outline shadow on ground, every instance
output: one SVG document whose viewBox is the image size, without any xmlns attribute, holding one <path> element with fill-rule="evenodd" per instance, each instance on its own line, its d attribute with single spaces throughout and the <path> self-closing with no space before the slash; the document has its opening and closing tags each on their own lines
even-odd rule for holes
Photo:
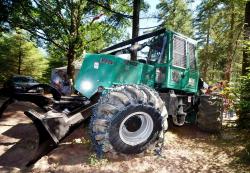
<svg viewBox="0 0 250 173">
<path fill-rule="evenodd" d="M 36 109 L 33 105 L 22 103 L 17 103 L 10 106 L 5 112 L 3 116 L 0 120 L 0 171 L 3 172 L 56 172 L 113 172 L 117 173 L 122 172 L 158 172 L 209 172 L 245 172 L 250 171 L 250 167 L 240 164 L 232 164 L 235 153 L 231 144 L 240 145 L 241 143 L 234 138 L 220 139 L 220 136 L 202 132 L 194 126 L 188 125 L 181 127 L 177 127 L 170 125 L 170 129 L 165 136 L 165 145 L 162 153 L 163 157 L 156 156 L 152 152 L 135 155 L 111 154 L 106 154 L 106 159 L 98 160 L 94 155 L 88 138 L 87 129 L 82 126 L 77 129 L 70 135 L 62 141 L 58 147 L 47 155 L 43 157 L 31 167 L 25 169 L 25 164 L 31 159 L 36 147 L 38 135 L 31 121 L 21 112 L 30 108 Z"/>
<path fill-rule="evenodd" d="M 12 127 L 0 136 L 4 135 L 10 138 L 14 138 L 18 140 L 19 141 L 15 142 L 1 141 L 0 145 L 4 145 L 6 147 L 6 151 L 0 156 L 0 166 L 15 167 L 20 168 L 24 167 L 27 162 L 32 158 L 32 155 L 36 146 L 37 140 L 37 135 L 36 130 L 32 124 L 19 124 L 17 125 Z"/>
</svg>

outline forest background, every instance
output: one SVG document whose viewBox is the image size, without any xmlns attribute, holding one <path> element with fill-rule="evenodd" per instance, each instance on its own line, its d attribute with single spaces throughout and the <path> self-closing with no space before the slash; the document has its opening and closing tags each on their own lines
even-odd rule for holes
<svg viewBox="0 0 250 173">
<path fill-rule="evenodd" d="M 140 27 L 138 22 L 137 34 L 141 34 L 165 27 L 188 36 L 198 41 L 198 51 L 200 73 L 203 80 L 210 84 L 213 84 L 219 81 L 228 81 L 229 85 L 225 93 L 232 100 L 237 104 L 239 111 L 243 118 L 241 122 L 250 122 L 250 103 L 249 99 L 250 77 L 248 70 L 250 62 L 249 58 L 250 44 L 250 31 L 249 26 L 250 10 L 249 1 L 245 0 L 162 0 L 153 2 L 156 6 L 152 13 L 151 5 L 152 1 L 140 0 L 67 0 L 63 1 L 55 0 L 2 0 L 0 6 L 1 10 L 0 15 L 0 83 L 2 83 L 10 76 L 16 74 L 33 76 L 41 82 L 45 82 L 49 83 L 52 69 L 63 66 L 67 66 L 67 72 L 69 76 L 73 76 L 74 72 L 73 62 L 82 58 L 83 52 L 97 52 L 102 49 L 111 45 L 125 40 L 131 37 L 131 27 L 136 15 L 140 18 L 142 24 L 143 20 L 152 19 L 157 21 L 157 26 Z M 250 123 L 243 123 L 243 126 L 249 127 Z M 136 36 L 133 26 L 132 37 Z"/>
</svg>

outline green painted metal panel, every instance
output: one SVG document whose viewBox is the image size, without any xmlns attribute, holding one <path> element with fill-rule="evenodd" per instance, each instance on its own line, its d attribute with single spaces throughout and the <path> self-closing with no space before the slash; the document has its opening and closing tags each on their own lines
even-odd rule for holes
<svg viewBox="0 0 250 173">
<path fill-rule="evenodd" d="M 174 32 L 170 31 L 166 31 L 165 35 L 167 38 L 167 42 L 164 53 L 164 59 L 159 63 L 151 64 L 145 64 L 137 62 L 134 62 L 122 59 L 116 56 L 104 54 L 88 54 L 86 55 L 81 69 L 75 82 L 75 87 L 79 92 L 88 97 L 90 97 L 97 91 L 99 86 L 102 86 L 109 89 L 112 85 L 119 84 L 145 84 L 153 88 L 156 83 L 161 85 L 157 85 L 164 89 L 165 88 L 169 89 L 180 90 L 191 93 L 196 93 L 198 86 L 199 74 L 197 64 L 197 55 L 196 57 L 195 68 L 191 61 L 191 54 L 194 55 L 194 46 L 192 50 L 186 45 L 190 44 L 196 45 L 195 41 L 191 39 Z M 173 63 L 174 41 L 174 37 L 178 37 L 185 41 L 185 57 L 183 67 L 177 65 Z"/>
<path fill-rule="evenodd" d="M 166 65 L 167 70 L 166 79 L 166 83 L 163 84 L 162 87 L 172 89 L 186 91 L 184 92 L 196 93 L 198 89 L 199 74 L 197 66 L 197 60 L 196 62 L 196 69 L 190 69 L 190 61 L 189 63 L 190 58 L 189 53 L 187 47 L 187 43 L 191 43 L 195 45 L 196 47 L 196 43 L 193 39 L 187 38 L 177 33 L 170 31 L 168 31 L 166 35 L 168 36 L 168 43 L 169 43 L 166 48 L 167 50 L 167 54 L 166 54 L 168 63 Z M 173 65 L 173 61 L 174 43 L 174 36 L 180 37 L 181 38 L 185 40 L 185 44 L 186 46 L 185 50 L 186 60 L 186 68 Z M 195 56 L 196 58 L 197 59 L 197 56 Z"/>
<path fill-rule="evenodd" d="M 99 86 L 104 86 L 102 87 L 108 88 L 116 84 L 142 84 L 140 83 L 146 84 L 150 86 L 153 86 L 152 72 L 154 68 L 153 66 L 147 65 L 137 62 L 128 61 L 112 55 L 102 54 L 87 54 L 84 59 L 82 66 L 78 75 L 75 82 L 75 89 L 87 97 L 90 97 L 97 91 Z"/>
<path fill-rule="evenodd" d="M 141 83 L 142 83 L 151 87 L 153 87 L 155 82 L 155 66 L 151 65 L 144 64 L 143 66 L 143 70 L 142 74 Z"/>
</svg>

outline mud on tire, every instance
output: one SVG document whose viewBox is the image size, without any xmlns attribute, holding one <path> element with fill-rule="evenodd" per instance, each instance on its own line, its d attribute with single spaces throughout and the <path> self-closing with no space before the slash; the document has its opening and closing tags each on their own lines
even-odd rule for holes
<svg viewBox="0 0 250 173">
<path fill-rule="evenodd" d="M 198 107 L 197 120 L 197 127 L 204 131 L 213 133 L 215 132 L 219 132 L 222 128 L 222 121 L 223 115 L 222 117 L 223 110 L 222 112 L 223 104 L 222 99 L 218 97 L 210 96 L 200 96 L 200 103 Z"/>
<path fill-rule="evenodd" d="M 162 125 L 163 119 L 168 117 L 164 103 L 159 96 L 157 92 L 147 86 L 135 85 L 124 85 L 115 87 L 107 93 L 102 96 L 99 101 L 94 110 L 94 114 L 91 118 L 90 125 L 90 136 L 95 149 L 98 152 L 119 152 L 127 154 L 134 154 L 139 153 L 146 149 L 148 145 L 156 140 L 162 130 L 162 127 L 167 127 Z"/>
</svg>

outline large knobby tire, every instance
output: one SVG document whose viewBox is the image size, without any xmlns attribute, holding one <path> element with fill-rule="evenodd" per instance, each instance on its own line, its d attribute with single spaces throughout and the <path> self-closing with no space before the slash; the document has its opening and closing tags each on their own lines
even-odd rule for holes
<svg viewBox="0 0 250 173">
<path fill-rule="evenodd" d="M 157 92 L 147 86 L 135 85 L 125 85 L 123 86 L 117 86 L 112 89 L 101 97 L 94 110 L 94 114 L 91 118 L 90 125 L 90 135 L 96 151 L 109 152 L 118 152 L 126 154 L 135 154 L 140 153 L 146 149 L 151 143 L 155 142 L 163 128 L 166 130 L 166 120 L 164 125 L 162 125 L 164 119 L 166 119 L 167 115 L 166 109 L 164 103 L 159 96 Z"/>
<path fill-rule="evenodd" d="M 200 102 L 198 107 L 197 120 L 197 127 L 204 131 L 213 133 L 215 132 L 219 132 L 222 128 L 222 121 L 223 115 L 222 117 L 223 110 L 222 112 L 223 107 L 223 103 L 221 98 L 212 96 L 200 96 Z"/>
</svg>

